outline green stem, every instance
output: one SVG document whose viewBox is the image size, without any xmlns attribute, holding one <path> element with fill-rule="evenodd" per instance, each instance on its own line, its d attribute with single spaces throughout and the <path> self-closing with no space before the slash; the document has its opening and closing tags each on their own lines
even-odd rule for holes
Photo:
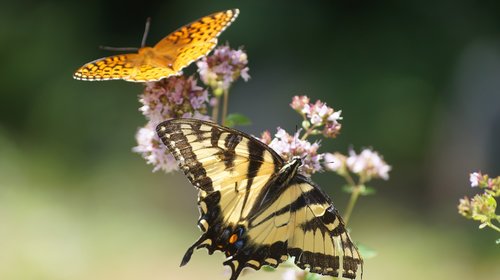
<svg viewBox="0 0 500 280">
<path fill-rule="evenodd" d="M 500 232 L 500 228 L 491 223 L 488 223 L 488 226 L 493 229 L 499 232 Z"/>
<path fill-rule="evenodd" d="M 224 90 L 224 97 L 221 120 L 221 124 L 224 125 L 225 123 L 225 119 L 227 115 L 228 102 L 229 94 L 228 90 Z"/>
<path fill-rule="evenodd" d="M 212 111 L 212 119 L 216 124 L 218 121 L 219 105 L 220 101 L 220 97 L 217 96 L 216 99 L 215 105 L 213 106 Z"/>
<path fill-rule="evenodd" d="M 354 186 L 361 185 L 361 182 L 360 184 L 356 184 L 354 180 L 348 171 L 347 170 L 343 176 L 346 180 L 349 185 Z"/>
<path fill-rule="evenodd" d="M 301 140 L 305 140 L 314 130 L 314 129 L 318 127 L 315 125 L 314 125 L 312 126 L 311 127 L 307 129 L 306 133 L 301 137 Z"/>
<path fill-rule="evenodd" d="M 354 185 L 353 191 L 351 194 L 351 196 L 344 215 L 344 222 L 346 226 L 348 222 L 353 211 L 355 205 L 358 199 L 361 192 L 361 188 L 360 185 Z"/>
</svg>

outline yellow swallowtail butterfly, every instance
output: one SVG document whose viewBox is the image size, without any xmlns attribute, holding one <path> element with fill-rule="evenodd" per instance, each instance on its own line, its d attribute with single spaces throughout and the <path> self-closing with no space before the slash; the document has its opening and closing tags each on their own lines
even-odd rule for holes
<svg viewBox="0 0 500 280">
<path fill-rule="evenodd" d="M 192 184 L 199 189 L 198 205 L 200 212 L 198 224 L 203 233 L 199 239 L 188 249 L 180 266 L 187 264 L 195 248 L 207 248 L 210 255 L 215 251 L 221 251 L 228 257 L 224 263 L 232 269 L 231 280 L 236 280 L 244 267 L 249 267 L 258 270 L 264 265 L 276 267 L 290 256 L 295 257 L 295 263 L 302 269 L 308 268 L 311 272 L 338 277 L 355 279 L 358 267 L 364 264 L 356 246 L 352 241 L 338 212 L 327 195 L 308 178 L 297 172 L 302 162 L 298 156 L 287 163 L 271 148 L 248 134 L 210 122 L 193 119 L 172 119 L 157 125 L 157 132 L 162 141 L 173 155 Z"/>
</svg>

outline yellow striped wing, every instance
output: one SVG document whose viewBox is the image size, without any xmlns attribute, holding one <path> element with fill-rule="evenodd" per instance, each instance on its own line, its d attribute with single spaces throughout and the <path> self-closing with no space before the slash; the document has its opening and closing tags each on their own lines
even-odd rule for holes
<svg viewBox="0 0 500 280">
<path fill-rule="evenodd" d="M 188 250 L 182 261 L 182 266 L 188 262 L 194 250 L 200 248 L 207 248 L 210 254 L 216 251 L 223 251 L 228 258 L 224 263 L 232 268 L 231 280 L 236 280 L 244 267 L 259 269 L 264 265 L 276 267 L 291 255 L 300 268 L 309 268 L 312 272 L 334 276 L 341 276 L 352 279 L 356 277 L 358 266 L 362 265 L 362 259 L 347 233 L 343 222 L 327 195 L 305 177 L 291 172 L 291 162 L 285 165 L 281 157 L 266 145 L 245 133 L 209 122 L 191 119 L 174 119 L 161 123 L 157 128 L 158 134 L 163 142 L 178 161 L 180 166 L 192 184 L 200 190 L 198 204 L 200 212 L 199 227 L 204 233 Z"/>
</svg>

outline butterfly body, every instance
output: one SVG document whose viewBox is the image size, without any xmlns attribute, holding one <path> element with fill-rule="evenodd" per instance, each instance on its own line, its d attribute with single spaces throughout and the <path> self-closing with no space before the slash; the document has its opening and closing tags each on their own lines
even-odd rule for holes
<svg viewBox="0 0 500 280">
<path fill-rule="evenodd" d="M 193 62 L 208 54 L 217 44 L 217 39 L 221 32 L 225 30 L 235 19 L 239 13 L 239 9 L 233 9 L 212 14 L 201 18 L 173 32 L 164 38 L 153 47 L 143 47 L 139 49 L 137 53 L 133 53 L 123 54 L 102 58 L 88 63 L 79 68 L 73 75 L 74 79 L 91 81 L 108 80 L 123 80 L 133 82 L 144 82 L 157 81 L 161 79 L 180 74 L 182 70 Z"/>
<path fill-rule="evenodd" d="M 160 137 L 178 161 L 179 165 L 193 185 L 199 189 L 198 204 L 200 215 L 198 226 L 204 233 L 187 251 L 180 265 L 186 265 L 195 249 L 206 248 L 210 254 L 216 251 L 222 251 L 227 258 L 224 264 L 230 266 L 232 271 L 230 280 L 236 280 L 245 266 L 258 270 L 264 265 L 276 267 L 290 256 L 295 257 L 295 264 L 304 269 L 309 268 L 311 272 L 354 279 L 358 268 L 363 263 L 356 246 L 352 243 L 341 218 L 328 196 L 308 178 L 298 173 L 302 162 L 298 156 L 286 162 L 270 148 L 258 140 L 242 132 L 209 122 L 191 119 L 174 119 L 159 124 L 157 130 Z"/>
</svg>

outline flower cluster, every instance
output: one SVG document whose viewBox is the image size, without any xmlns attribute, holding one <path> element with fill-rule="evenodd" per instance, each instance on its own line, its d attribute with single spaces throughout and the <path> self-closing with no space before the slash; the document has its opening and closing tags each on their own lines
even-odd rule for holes
<svg viewBox="0 0 500 280">
<path fill-rule="evenodd" d="M 148 121 L 146 125 L 138 130 L 136 136 L 137 146 L 133 148 L 133 151 L 139 153 L 146 159 L 147 163 L 154 166 L 153 171 L 162 170 L 166 172 L 170 172 L 177 169 L 177 163 L 173 157 L 162 143 L 156 133 L 155 128 L 161 121 L 172 118 L 184 117 L 188 117 L 208 120 L 207 112 L 208 106 L 208 92 L 197 85 L 197 81 L 194 77 L 177 76 L 161 80 L 157 82 L 147 83 L 143 93 L 139 96 L 139 100 L 143 105 L 139 110 L 142 112 Z"/>
<path fill-rule="evenodd" d="M 481 172 L 475 172 L 470 174 L 469 179 L 470 179 L 471 187 L 483 189 L 484 193 L 476 194 L 471 200 L 466 196 L 459 200 L 458 213 L 466 218 L 476 220 L 481 223 L 479 227 L 482 228 L 488 226 L 500 232 L 500 228 L 493 224 L 493 221 L 500 222 L 500 215 L 495 214 L 497 205 L 495 197 L 500 197 L 500 176 L 495 178 L 491 178 L 486 174 L 483 175 Z"/>
<path fill-rule="evenodd" d="M 220 96 L 229 89 L 230 85 L 241 76 L 246 82 L 250 77 L 248 73 L 249 69 L 247 65 L 248 63 L 247 54 L 242 49 L 234 50 L 227 45 L 221 46 L 215 49 L 213 54 L 204 58 L 197 62 L 197 64 L 200 77 L 204 84 L 205 84 L 211 88 L 216 96 Z"/>
<path fill-rule="evenodd" d="M 192 76 L 188 77 L 182 76 L 175 76 L 170 78 L 161 80 L 157 82 L 147 83 L 143 93 L 139 96 L 139 100 L 143 105 L 139 110 L 143 113 L 148 120 L 158 123 L 166 119 L 184 117 L 192 117 L 202 119 L 209 119 L 207 114 L 208 96 L 208 91 L 197 85 L 197 80 Z"/>
<path fill-rule="evenodd" d="M 350 172 L 356 174 L 360 177 L 362 182 L 366 182 L 376 178 L 380 178 L 386 180 L 388 180 L 391 168 L 378 153 L 370 149 L 364 149 L 360 154 L 356 154 L 356 152 L 352 150 L 349 151 L 349 157 L 338 153 L 333 154 L 329 153 L 325 154 L 324 161 L 325 169 L 333 171 L 343 176 Z"/>
<path fill-rule="evenodd" d="M 294 135 L 290 135 L 284 129 L 278 128 L 276 133 L 273 138 L 269 132 L 265 131 L 261 136 L 260 140 L 271 147 L 275 151 L 286 161 L 295 156 L 303 157 L 303 164 L 299 172 L 305 175 L 310 176 L 316 172 L 325 170 L 335 172 L 346 178 L 350 177 L 350 173 L 356 174 L 360 179 L 360 184 L 364 184 L 372 179 L 381 178 L 385 180 L 389 179 L 389 172 L 391 168 L 378 153 L 370 149 L 364 149 L 360 154 L 356 154 L 353 150 L 349 151 L 349 155 L 346 156 L 340 153 L 317 153 L 321 145 L 319 141 L 311 142 L 306 139 L 310 136 L 322 134 L 325 138 L 332 137 L 338 134 L 341 126 L 337 121 L 341 119 L 340 115 L 341 111 L 336 111 L 319 100 L 312 104 L 307 96 L 294 96 L 290 105 L 295 111 L 299 112 L 304 119 L 303 125 L 303 129 L 299 129 Z M 318 130 L 323 126 L 323 130 Z"/>
<path fill-rule="evenodd" d="M 310 143 L 308 140 L 302 140 L 299 138 L 301 130 L 297 131 L 293 136 L 287 133 L 284 129 L 278 128 L 273 140 L 271 140 L 270 132 L 266 131 L 261 135 L 261 141 L 268 145 L 282 157 L 286 162 L 296 155 L 303 159 L 303 163 L 299 171 L 303 174 L 309 176 L 323 169 L 320 163 L 323 157 L 323 154 L 318 154 L 318 150 L 320 146 L 319 142 Z"/>
<path fill-rule="evenodd" d="M 315 135 L 316 134 L 323 134 L 324 137 L 330 138 L 334 138 L 340 133 L 341 125 L 338 121 L 342 119 L 341 114 L 341 110 L 336 111 L 319 100 L 312 104 L 307 96 L 294 96 L 290 105 L 290 106 L 302 116 L 304 120 L 302 123 L 303 128 L 307 130 L 309 134 Z"/>
<path fill-rule="evenodd" d="M 483 175 L 481 172 L 474 172 L 469 175 L 469 176 L 471 187 L 478 187 L 481 189 L 483 189 L 494 196 L 500 196 L 500 176 L 495 178 L 491 178 L 486 174 Z"/>
<path fill-rule="evenodd" d="M 154 125 L 150 122 L 136 132 L 136 137 L 137 145 L 132 150 L 137 153 L 140 153 L 147 163 L 154 166 L 153 172 L 160 170 L 167 172 L 171 172 L 177 170 L 178 166 L 176 161 L 174 157 L 168 151 L 165 145 L 161 141 L 157 135 Z"/>
</svg>

